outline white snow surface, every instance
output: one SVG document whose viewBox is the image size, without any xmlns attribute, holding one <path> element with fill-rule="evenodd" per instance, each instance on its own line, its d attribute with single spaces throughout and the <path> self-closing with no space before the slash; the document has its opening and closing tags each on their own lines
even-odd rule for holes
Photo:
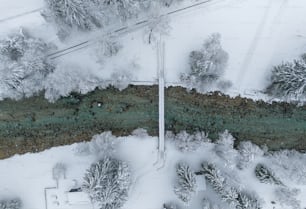
<svg viewBox="0 0 306 209">
<path fill-rule="evenodd" d="M 121 137 L 117 138 L 118 142 L 116 144 L 113 157 L 126 161 L 130 167 L 132 172 L 132 185 L 129 192 L 129 198 L 122 208 L 125 209 L 151 209 L 162 208 L 163 203 L 174 202 L 180 204 L 183 208 L 187 206 L 182 203 L 176 196 L 173 190 L 176 178 L 175 167 L 178 162 L 187 162 L 195 172 L 200 169 L 200 164 L 204 161 L 216 164 L 221 171 L 240 187 L 248 191 L 256 192 L 260 198 L 264 201 L 263 209 L 269 209 L 274 208 L 270 201 L 276 201 L 275 207 L 279 209 L 284 209 L 291 208 L 285 205 L 281 206 L 274 196 L 274 191 L 278 186 L 260 183 L 255 177 L 253 169 L 258 162 L 269 164 L 269 157 L 256 157 L 254 161 L 250 163 L 249 167 L 241 171 L 236 167 L 228 163 L 217 155 L 214 148 L 217 145 L 210 143 L 202 143 L 195 152 L 182 152 L 177 149 L 172 141 L 166 141 L 166 152 L 164 166 L 160 167 L 155 166 L 158 154 L 157 148 L 158 144 L 157 138 L 143 135 L 139 136 L 135 136 Z M 48 209 L 84 209 L 91 208 L 86 194 L 77 193 L 68 195 L 65 193 L 76 186 L 80 186 L 86 169 L 90 167 L 91 163 L 95 162 L 99 159 L 96 155 L 81 149 L 85 145 L 83 143 L 66 146 L 53 148 L 40 153 L 20 155 L 16 155 L 8 159 L 0 161 L 0 198 L 20 197 L 23 202 L 23 209 L 45 209 L 45 203 L 44 189 L 47 187 L 53 187 L 57 185 L 52 178 L 52 168 L 56 163 L 61 162 L 67 166 L 66 179 L 60 179 L 59 184 L 59 189 L 51 189 L 47 191 Z M 216 198 L 217 196 L 207 182 L 207 187 L 199 186 L 203 190 L 194 196 L 190 203 L 189 208 L 200 208 L 201 200 L 205 197 Z M 305 197 L 306 193 L 306 185 L 286 179 L 280 179 L 290 188 L 299 188 L 301 191 L 297 198 L 300 202 L 303 209 L 306 205 Z M 215 201 L 220 204 L 225 204 L 217 199 Z M 305 156 L 300 160 L 305 160 Z M 65 201 L 70 198 L 70 202 Z M 60 205 L 55 205 L 56 201 Z M 95 139 L 100 138 L 97 135 Z M 236 150 L 231 153 L 235 154 Z"/>
<path fill-rule="evenodd" d="M 296 58 L 306 51 L 306 21 L 304 17 L 306 13 L 306 0 L 212 0 L 211 2 L 189 10 L 170 16 L 170 23 L 171 29 L 168 35 L 163 36 L 166 45 L 165 66 L 165 82 L 170 84 L 179 82 L 180 74 L 188 71 L 188 56 L 191 51 L 199 49 L 204 40 L 211 34 L 217 32 L 221 34 L 223 47 L 229 54 L 229 63 L 223 78 L 232 81 L 233 85 L 226 93 L 233 95 L 239 94 L 248 97 L 265 99 L 265 96 L 257 93 L 265 88 L 273 65 Z M 61 64 L 68 65 L 72 63 L 81 67 L 84 72 L 88 72 L 100 79 L 110 79 L 112 73 L 124 70 L 128 70 L 130 74 L 137 81 L 157 81 L 157 52 L 155 43 L 149 45 L 145 39 L 145 29 L 138 29 L 120 36 L 119 40 L 124 47 L 115 57 L 101 59 L 96 56 L 96 44 L 89 47 L 64 56 L 55 61 Z M 45 22 L 38 12 L 34 12 L 21 17 L 0 21 L 0 33 L 3 37 L 19 27 L 25 27 L 32 33 L 48 41 L 55 41 L 60 49 L 64 48 L 88 39 L 93 36 L 98 37 L 97 32 L 86 34 L 75 34 L 65 42 L 60 42 L 56 37 L 56 32 L 54 28 Z M 14 0 L 2 0 L 0 19 L 5 19 L 12 16 L 34 10 L 44 6 L 43 0 L 18 1 Z M 58 79 L 63 83 L 65 79 L 59 78 L 65 73 L 56 71 L 51 79 Z M 187 0 L 178 7 L 182 7 L 200 1 L 192 0 Z M 77 90 L 83 93 L 93 88 L 79 86 Z M 58 85 L 58 93 L 65 92 L 65 85 Z M 79 79 L 69 79 L 72 81 L 79 82 Z M 112 28 L 120 28 L 120 25 L 116 25 Z M 78 76 L 78 73 L 73 74 L 69 76 Z M 68 72 L 72 71 L 66 67 Z"/>
</svg>

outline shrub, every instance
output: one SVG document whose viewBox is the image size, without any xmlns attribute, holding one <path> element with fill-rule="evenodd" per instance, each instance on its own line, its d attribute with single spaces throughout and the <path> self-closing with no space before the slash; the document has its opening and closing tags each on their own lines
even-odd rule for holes
<svg viewBox="0 0 306 209">
<path fill-rule="evenodd" d="M 1 200 L 0 201 L 0 209 L 21 209 L 22 207 L 22 203 L 20 199 L 16 198 L 17 199 Z"/>
</svg>

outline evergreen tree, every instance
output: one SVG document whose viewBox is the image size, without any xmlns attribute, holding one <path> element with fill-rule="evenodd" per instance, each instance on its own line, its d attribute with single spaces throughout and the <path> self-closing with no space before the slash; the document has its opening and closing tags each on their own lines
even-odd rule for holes
<svg viewBox="0 0 306 209">
<path fill-rule="evenodd" d="M 255 169 L 255 174 L 258 180 L 262 183 L 274 184 L 279 185 L 283 185 L 283 184 L 275 175 L 269 168 L 262 164 L 258 164 Z"/>
<path fill-rule="evenodd" d="M 197 188 L 196 182 L 196 178 L 194 173 L 188 165 L 184 163 L 179 163 L 176 168 L 177 178 L 177 183 L 174 189 L 175 194 L 179 197 L 178 198 L 187 203 L 191 200 L 192 196 L 196 191 L 196 186 Z"/>
<path fill-rule="evenodd" d="M 279 97 L 294 97 L 298 98 L 306 96 L 306 60 L 304 59 L 298 59 L 300 60 L 295 60 L 292 62 L 286 62 L 274 67 L 272 71 L 272 74 L 270 80 L 271 84 L 267 87 L 266 92 L 271 95 Z"/>
<path fill-rule="evenodd" d="M 88 194 L 91 200 L 98 205 L 100 209 L 118 209 L 123 205 L 126 200 L 128 196 L 128 192 L 130 184 L 130 173 L 128 165 L 124 162 L 114 159 L 107 157 L 92 165 L 87 171 L 84 178 L 84 182 L 82 187 L 84 191 Z"/>
<path fill-rule="evenodd" d="M 220 171 L 221 170 L 218 170 L 214 164 L 210 164 L 206 162 L 204 162 L 201 167 L 201 171 L 210 185 L 211 185 L 215 192 L 220 195 L 221 199 L 225 202 L 228 203 L 231 208 L 242 209 L 260 209 L 261 205 L 258 199 L 254 194 L 250 195 L 249 193 L 242 191 L 241 191 L 235 187 L 230 185 L 227 181 L 222 175 Z"/>
</svg>

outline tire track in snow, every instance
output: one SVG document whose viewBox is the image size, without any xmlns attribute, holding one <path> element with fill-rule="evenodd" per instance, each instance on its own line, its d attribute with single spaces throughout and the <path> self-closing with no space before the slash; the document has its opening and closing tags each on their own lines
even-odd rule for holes
<svg viewBox="0 0 306 209">
<path fill-rule="evenodd" d="M 259 26 L 250 48 L 245 59 L 240 71 L 240 83 L 239 88 L 248 82 L 249 82 L 249 78 L 245 81 L 246 74 L 251 75 L 258 73 L 259 72 L 255 68 L 249 69 L 250 66 L 254 60 L 255 51 L 263 48 L 262 47 L 270 46 L 270 48 L 266 48 L 264 52 L 268 52 L 268 57 L 262 57 L 266 63 L 266 67 L 259 69 L 260 72 L 264 74 L 269 70 L 268 66 L 271 66 L 272 62 L 272 58 L 275 53 L 278 42 L 279 39 L 274 37 L 279 37 L 279 34 L 281 34 L 280 19 L 283 15 L 287 7 L 289 0 L 282 0 L 277 8 L 274 13 L 273 11 L 272 4 L 271 6 L 272 1 L 269 2 L 270 7 L 266 10 L 262 20 L 262 22 Z M 272 45 L 265 45 L 266 41 L 272 42 Z M 264 34 L 264 30 L 266 39 L 261 39 Z M 271 17 L 268 15 L 271 11 Z M 261 55 L 264 56 L 266 55 Z M 264 76 L 266 75 L 261 75 Z"/>
<path fill-rule="evenodd" d="M 11 20 L 22 17 L 28 15 L 39 12 L 44 8 L 42 7 L 40 8 L 39 8 L 32 10 L 26 12 L 11 16 L 6 18 L 0 19 L 0 23 L 1 23 Z"/>
<path fill-rule="evenodd" d="M 269 14 L 272 8 L 272 4 L 273 0 L 269 0 L 269 2 L 266 8 L 263 16 L 257 28 L 254 36 L 251 43 L 249 48 L 246 54 L 246 56 L 241 66 L 240 73 L 238 74 L 239 78 L 240 79 L 236 79 L 240 81 L 240 82 L 238 86 L 240 89 L 241 84 L 241 80 L 242 82 L 244 78 L 250 64 L 253 58 L 254 54 L 254 53 L 256 50 L 259 42 L 259 38 L 260 38 L 267 24 L 268 20 Z"/>
</svg>

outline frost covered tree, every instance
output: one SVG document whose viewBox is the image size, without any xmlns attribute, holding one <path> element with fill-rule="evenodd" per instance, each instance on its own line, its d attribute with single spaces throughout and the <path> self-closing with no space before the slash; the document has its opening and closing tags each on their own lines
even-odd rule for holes
<svg viewBox="0 0 306 209">
<path fill-rule="evenodd" d="M 291 97 L 299 99 L 300 97 L 305 98 L 306 96 L 306 59 L 299 59 L 292 62 L 285 62 L 273 68 L 271 77 L 270 78 L 270 85 L 267 87 L 266 92 L 271 95 L 278 97 Z"/>
<path fill-rule="evenodd" d="M 238 162 L 237 166 L 239 169 L 243 169 L 248 167 L 249 166 L 251 162 L 253 162 L 256 157 L 258 157 L 263 156 L 264 152 L 264 151 L 260 149 L 261 148 L 254 144 L 249 141 L 243 141 L 245 142 L 240 142 L 240 144 L 238 146 L 238 150 L 239 154 L 238 158 Z"/>
<path fill-rule="evenodd" d="M 130 171 L 128 165 L 124 162 L 113 158 L 105 157 L 105 158 L 91 165 L 91 166 L 87 171 L 84 178 L 84 182 L 82 187 L 83 191 L 88 194 L 92 202 L 98 205 L 100 209 L 117 209 L 121 207 L 127 199 L 131 180 Z"/>
<path fill-rule="evenodd" d="M 124 21 L 130 18 L 135 17 L 139 13 L 140 7 L 140 1 L 138 0 L 72 0 L 45 0 L 48 8 L 44 10 L 42 14 L 45 19 L 50 22 L 54 22 L 59 29 L 59 36 L 64 39 L 69 34 L 71 29 L 76 29 L 84 31 L 92 30 L 96 28 L 100 28 L 115 22 L 119 20 Z"/>
<path fill-rule="evenodd" d="M 16 198 L 17 199 L 8 199 L 0 200 L 0 209 L 21 209 L 22 207 L 22 203 L 20 199 Z"/>
<path fill-rule="evenodd" d="M 190 167 L 187 164 L 183 163 L 179 163 L 176 168 L 177 178 L 177 182 L 174 188 L 174 191 L 175 193 L 178 197 L 180 199 L 184 202 L 187 203 L 191 200 L 192 196 L 195 194 L 197 185 L 196 184 L 196 178 L 194 173 Z"/>
<path fill-rule="evenodd" d="M 1 87 L 7 95 L 4 95 L 5 98 L 11 96 L 19 98 L 25 96 L 30 96 L 35 93 L 43 89 L 43 82 L 47 76 L 54 71 L 54 66 L 47 60 L 46 56 L 49 51 L 55 48 L 53 45 L 45 43 L 44 41 L 38 38 L 33 37 L 22 30 L 21 30 L 19 34 L 14 34 L 3 40 L 0 40 L 0 85 Z"/>
<path fill-rule="evenodd" d="M 266 166 L 262 164 L 258 164 L 255 169 L 255 174 L 258 180 L 262 183 L 274 184 L 279 185 L 283 185 L 283 184 L 275 175 L 273 171 L 272 171 Z"/>
<path fill-rule="evenodd" d="M 201 49 L 197 51 L 192 51 L 189 56 L 190 72 L 181 75 L 181 80 L 190 86 L 197 87 L 204 87 L 209 85 L 220 79 L 227 65 L 228 59 L 228 53 L 222 48 L 221 43 L 221 35 L 217 33 L 214 33 L 205 41 Z"/>
<path fill-rule="evenodd" d="M 235 187 L 229 184 L 227 180 L 222 174 L 218 168 L 217 170 L 216 165 L 205 162 L 201 164 L 201 172 L 205 177 L 208 182 L 212 187 L 216 193 L 220 195 L 221 199 L 228 204 L 231 208 L 242 209 L 258 209 L 262 208 L 261 203 L 255 194 L 251 194 L 247 192 L 243 191 L 241 191 Z"/>
</svg>

